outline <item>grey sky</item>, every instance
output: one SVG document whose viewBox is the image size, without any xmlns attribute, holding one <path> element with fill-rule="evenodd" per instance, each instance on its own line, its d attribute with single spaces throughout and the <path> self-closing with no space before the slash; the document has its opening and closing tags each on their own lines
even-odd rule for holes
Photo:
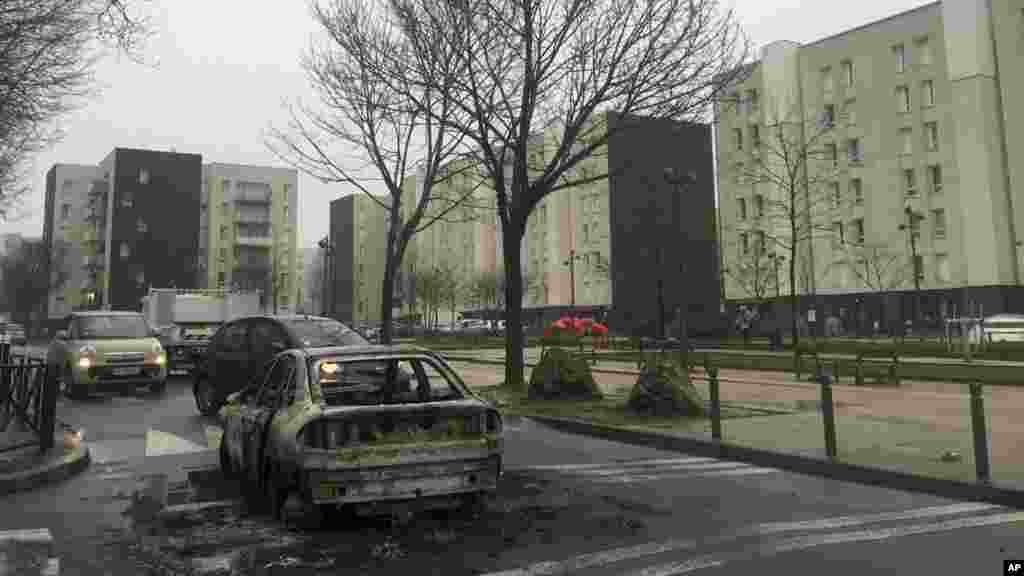
<svg viewBox="0 0 1024 576">
<path fill-rule="evenodd" d="M 24 207 L 24 218 L 4 225 L 5 231 L 40 237 L 42 230 L 45 171 L 54 163 L 98 163 L 114 146 L 171 150 L 202 154 L 205 162 L 282 165 L 264 145 L 264 130 L 271 124 L 284 127 L 286 118 L 281 99 L 316 101 L 297 62 L 301 52 L 318 33 L 305 0 L 151 0 L 156 33 L 147 50 L 147 58 L 159 64 L 152 69 L 116 56 L 103 61 L 95 73 L 102 89 L 101 95 L 61 123 L 67 138 L 36 159 L 33 194 Z M 806 43 L 931 2 L 919 0 L 866 0 L 838 2 L 834 0 L 725 0 L 737 13 L 756 47 L 781 39 Z M 310 246 L 328 230 L 327 202 L 352 191 L 347 185 L 325 185 L 300 174 L 300 244 Z"/>
</svg>

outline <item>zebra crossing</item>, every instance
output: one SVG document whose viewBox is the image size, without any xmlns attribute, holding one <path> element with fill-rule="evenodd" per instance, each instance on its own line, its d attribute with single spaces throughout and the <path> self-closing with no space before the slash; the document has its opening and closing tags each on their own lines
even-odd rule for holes
<svg viewBox="0 0 1024 576">
<path fill-rule="evenodd" d="M 624 484 L 696 478 L 754 476 L 781 473 L 779 469 L 752 465 L 740 462 L 722 460 L 709 457 L 679 457 L 681 458 L 636 460 L 600 463 L 583 463 L 525 466 L 515 469 L 524 471 L 561 473 L 594 484 Z"/>
</svg>

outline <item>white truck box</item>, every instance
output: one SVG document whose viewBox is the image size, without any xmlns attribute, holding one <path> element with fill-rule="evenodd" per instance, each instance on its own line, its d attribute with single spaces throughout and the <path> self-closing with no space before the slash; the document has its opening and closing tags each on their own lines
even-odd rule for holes
<svg viewBox="0 0 1024 576">
<path fill-rule="evenodd" d="M 156 328 L 172 325 L 222 323 L 240 316 L 261 313 L 260 296 L 259 291 L 199 290 L 169 289 L 150 289 L 149 294 L 143 298 L 143 312 L 150 326 Z"/>
</svg>

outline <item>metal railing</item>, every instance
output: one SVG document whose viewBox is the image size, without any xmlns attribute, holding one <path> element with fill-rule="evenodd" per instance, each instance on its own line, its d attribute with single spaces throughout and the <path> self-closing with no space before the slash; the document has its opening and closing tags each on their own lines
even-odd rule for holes
<svg viewBox="0 0 1024 576">
<path fill-rule="evenodd" d="M 6 444 L 0 444 L 0 453 L 37 445 L 44 452 L 53 448 L 56 423 L 57 384 L 55 374 L 47 368 L 45 361 L 29 357 L 13 358 L 11 352 L 11 345 L 7 342 L 0 342 L 0 436 L 9 431 L 12 425 L 20 426 L 22 432 L 31 432 L 34 438 L 30 440 L 19 440 Z"/>
</svg>

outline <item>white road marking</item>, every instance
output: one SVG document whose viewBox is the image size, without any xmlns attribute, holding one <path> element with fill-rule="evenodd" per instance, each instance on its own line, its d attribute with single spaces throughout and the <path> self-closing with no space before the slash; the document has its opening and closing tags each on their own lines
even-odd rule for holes
<svg viewBox="0 0 1024 576">
<path fill-rule="evenodd" d="M 231 507 L 237 504 L 237 500 L 219 500 L 217 501 L 211 501 L 195 503 L 190 503 L 171 506 L 167 506 L 161 511 L 160 515 L 171 515 L 192 513 L 214 508 L 220 508 Z"/>
<path fill-rule="evenodd" d="M 676 464 L 656 467 L 649 471 L 666 472 L 684 470 L 710 470 L 734 468 L 748 468 L 752 466 L 739 462 L 717 461 L 711 462 L 700 462 L 684 464 Z M 626 468 L 615 468 L 611 469 L 587 470 L 579 470 L 577 474 L 589 477 L 616 476 L 625 474 L 642 473 L 648 471 Z"/>
<path fill-rule="evenodd" d="M 147 430 L 145 442 L 145 454 L 147 457 L 152 456 L 158 456 L 172 454 L 178 454 L 207 451 L 209 448 L 178 436 L 151 428 Z"/>
<path fill-rule="evenodd" d="M 6 543 L 10 542 L 17 543 L 23 543 L 44 544 L 53 542 L 52 535 L 49 530 L 45 528 L 39 529 L 18 529 L 14 530 L 0 531 L 0 543 Z"/>
<path fill-rule="evenodd" d="M 687 457 L 683 458 L 642 460 L 614 462 L 596 463 L 574 464 L 536 465 L 517 468 L 522 470 L 555 471 L 578 471 L 596 469 L 604 469 L 612 467 L 628 468 L 629 467 L 641 467 L 665 465 L 720 461 L 716 459 L 708 457 Z"/>
<path fill-rule="evenodd" d="M 796 537 L 771 545 L 760 547 L 755 553 L 707 555 L 681 562 L 658 565 L 626 573 L 626 576 L 676 576 L 693 572 L 711 566 L 720 566 L 732 561 L 812 548 L 825 545 L 877 541 L 908 536 L 952 531 L 960 529 L 999 525 L 1024 521 L 1024 512 L 1012 512 L 895 527 L 840 533 L 824 534 Z"/>
<path fill-rule="evenodd" d="M 885 522 L 912 519 L 917 520 L 975 512 L 1006 510 L 1002 507 L 989 504 L 961 503 L 945 506 L 937 506 L 893 512 L 842 516 L 805 521 L 761 523 L 739 530 L 735 533 L 700 544 L 724 543 L 746 537 L 804 531 L 815 531 L 822 532 L 839 527 L 850 527 Z M 586 568 L 593 568 L 669 552 L 676 552 L 696 549 L 699 543 L 694 540 L 673 539 L 661 542 L 654 542 L 581 555 L 562 561 L 541 562 L 523 568 L 491 573 L 482 576 L 536 576 L 559 575 Z M 685 573 L 678 570 L 693 570 L 720 565 L 726 561 L 719 558 L 705 557 L 672 564 L 672 570 L 665 574 Z M 965 520 L 984 520 L 993 516 L 970 517 Z M 861 531 L 847 534 L 867 533 L 872 531 Z"/>
<path fill-rule="evenodd" d="M 758 467 L 734 467 L 734 468 L 711 470 L 695 470 L 688 472 L 674 472 L 663 474 L 644 474 L 634 475 L 630 474 L 592 479 L 591 482 L 602 484 L 619 484 L 665 480 L 692 478 L 722 477 L 756 475 L 775 474 L 779 473 L 779 469 Z"/>
</svg>

